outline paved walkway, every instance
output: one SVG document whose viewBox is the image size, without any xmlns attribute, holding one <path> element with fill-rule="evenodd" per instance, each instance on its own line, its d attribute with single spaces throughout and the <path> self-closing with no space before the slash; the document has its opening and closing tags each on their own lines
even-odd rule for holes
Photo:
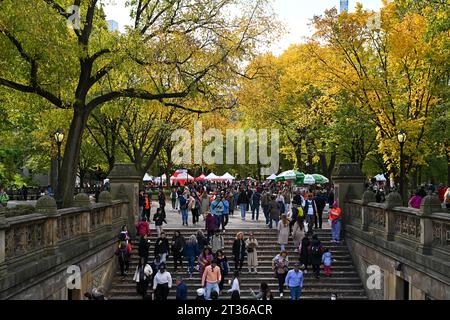
<svg viewBox="0 0 450 320">
<path fill-rule="evenodd" d="M 243 230 L 260 229 L 268 228 L 265 223 L 265 218 L 261 208 L 259 217 L 259 221 L 251 220 L 252 216 L 251 211 L 246 213 L 246 220 L 242 221 L 239 210 L 235 210 L 233 216 L 229 215 L 229 222 L 225 229 L 241 229 Z M 194 226 L 192 223 L 192 215 L 190 211 L 188 221 L 189 225 L 187 227 L 182 225 L 182 221 L 181 214 L 177 210 L 173 210 L 170 203 L 166 203 L 166 219 L 168 223 L 163 225 L 163 228 L 168 229 L 175 229 L 173 228 L 186 229 L 198 230 L 200 229 L 204 230 L 205 226 L 205 223 L 202 217 L 200 216 L 198 224 Z M 327 218 L 323 218 L 323 229 L 331 229 Z M 153 219 L 153 216 L 158 206 L 154 201 L 152 204 L 151 216 L 151 220 Z M 154 228 L 154 223 L 151 221 L 152 229 Z M 324 217 L 328 217 L 326 213 L 324 213 Z"/>
</svg>

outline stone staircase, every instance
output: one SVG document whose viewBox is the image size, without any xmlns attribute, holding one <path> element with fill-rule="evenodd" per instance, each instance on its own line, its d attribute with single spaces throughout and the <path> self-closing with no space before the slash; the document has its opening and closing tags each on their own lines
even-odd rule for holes
<svg viewBox="0 0 450 320">
<path fill-rule="evenodd" d="M 332 292 L 336 295 L 338 300 L 363 300 L 367 299 L 363 285 L 356 271 L 345 243 L 335 244 L 331 242 L 330 230 L 318 230 L 316 233 L 324 246 L 330 249 L 335 260 L 332 267 L 332 277 L 325 277 L 322 273 L 320 279 L 315 279 L 310 266 L 305 277 L 301 300 L 330 300 Z M 271 268 L 271 262 L 274 256 L 279 253 L 279 246 L 277 242 L 277 230 L 259 229 L 253 229 L 255 236 L 259 243 L 258 252 L 259 265 L 257 274 L 249 274 L 245 259 L 243 270 L 240 279 L 241 299 L 251 299 L 251 288 L 257 293 L 260 282 L 267 282 L 275 298 L 279 299 L 277 280 L 273 275 Z M 112 300 L 129 300 L 142 299 L 136 292 L 136 285 L 132 279 L 138 262 L 137 247 L 137 242 L 134 243 L 130 269 L 124 281 L 120 278 L 120 272 L 116 273 L 112 287 L 107 296 Z M 188 288 L 189 300 L 195 299 L 196 291 L 201 285 L 201 278 L 198 272 L 194 272 L 194 276 L 191 280 L 186 269 L 187 263 L 183 264 L 183 268 L 179 267 L 177 272 L 173 272 L 173 260 L 170 256 L 167 265 L 168 271 L 171 272 L 174 283 L 169 295 L 169 299 L 175 299 L 175 279 L 177 275 L 182 275 Z M 225 253 L 229 261 L 231 270 L 225 281 L 224 290 L 221 295 L 220 299 L 230 299 L 230 295 L 225 292 L 230 288 L 228 281 L 232 276 L 234 265 L 231 249 L 235 234 L 239 231 L 230 229 L 225 233 Z M 289 258 L 291 265 L 298 260 L 298 253 L 294 252 L 294 248 L 292 239 L 286 248 L 289 253 Z M 152 259 L 156 233 L 152 231 L 151 244 L 151 252 L 150 259 Z M 191 234 L 195 233 L 194 230 L 180 230 L 183 236 L 187 239 Z M 165 230 L 169 239 L 172 237 L 174 230 Z M 283 299 L 289 299 L 289 292 L 286 288 Z M 245 235 L 246 240 L 248 236 L 248 230 Z"/>
</svg>

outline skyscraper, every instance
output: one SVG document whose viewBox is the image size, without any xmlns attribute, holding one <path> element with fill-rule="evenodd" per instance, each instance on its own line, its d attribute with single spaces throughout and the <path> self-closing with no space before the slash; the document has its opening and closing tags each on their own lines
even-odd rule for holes
<svg viewBox="0 0 450 320">
<path fill-rule="evenodd" d="M 119 27 L 118 21 L 117 23 L 115 20 L 107 20 L 108 26 L 109 31 L 112 32 L 114 31 L 118 31 Z"/>
<path fill-rule="evenodd" d="M 344 11 L 348 12 L 349 8 L 348 0 L 340 0 L 340 13 L 343 13 Z"/>
</svg>

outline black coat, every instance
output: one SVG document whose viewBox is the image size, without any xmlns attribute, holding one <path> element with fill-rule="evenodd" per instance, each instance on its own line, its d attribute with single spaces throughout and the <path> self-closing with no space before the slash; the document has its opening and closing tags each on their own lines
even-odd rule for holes
<svg viewBox="0 0 450 320">
<path fill-rule="evenodd" d="M 149 251 L 150 245 L 149 241 L 148 241 L 143 237 L 141 237 L 139 244 L 138 251 L 139 257 L 143 257 L 147 259 L 149 256 Z"/>
<path fill-rule="evenodd" d="M 305 237 L 304 239 L 303 237 L 300 253 L 300 262 L 304 264 L 306 264 L 310 262 L 309 259 L 309 247 L 311 243 L 310 240 Z"/>
<path fill-rule="evenodd" d="M 313 199 L 315 200 L 318 212 L 318 213 L 322 213 L 326 205 L 327 201 L 327 199 L 322 195 L 318 195 Z"/>
<path fill-rule="evenodd" d="M 181 236 L 175 237 L 172 240 L 172 254 L 175 255 L 182 255 L 185 245 L 185 241 L 184 237 L 180 235 Z"/>
<path fill-rule="evenodd" d="M 244 260 L 246 253 L 246 245 L 244 240 L 235 239 L 233 245 L 233 254 L 235 258 L 235 260 Z"/>
<path fill-rule="evenodd" d="M 162 238 L 158 238 L 155 245 L 155 256 L 159 254 L 165 253 L 169 253 L 169 242 L 167 238 L 163 239 Z"/>
<path fill-rule="evenodd" d="M 311 264 L 316 265 L 320 265 L 322 261 L 323 246 L 319 240 L 313 240 L 310 245 L 309 247 L 309 251 L 311 262 Z M 319 251 L 320 253 L 316 255 L 311 252 L 314 250 L 312 250 L 314 246 L 319 246 Z"/>
<path fill-rule="evenodd" d="M 239 204 L 237 205 L 243 204 L 247 204 L 249 203 L 249 199 L 247 193 L 244 191 L 243 191 L 239 193 L 237 203 Z"/>
</svg>

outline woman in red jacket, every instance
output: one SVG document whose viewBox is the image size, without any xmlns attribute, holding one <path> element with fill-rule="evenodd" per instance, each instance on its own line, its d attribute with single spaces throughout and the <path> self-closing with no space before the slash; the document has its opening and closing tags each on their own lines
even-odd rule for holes
<svg viewBox="0 0 450 320">
<path fill-rule="evenodd" d="M 141 221 L 140 221 L 136 224 L 136 228 L 138 236 L 150 236 L 150 229 L 149 224 L 146 217 L 143 217 Z"/>
<path fill-rule="evenodd" d="M 337 243 L 341 242 L 340 241 L 341 221 L 341 210 L 338 206 L 337 202 L 335 201 L 332 208 L 329 212 L 329 219 L 331 224 L 332 230 L 332 242 Z"/>
</svg>

